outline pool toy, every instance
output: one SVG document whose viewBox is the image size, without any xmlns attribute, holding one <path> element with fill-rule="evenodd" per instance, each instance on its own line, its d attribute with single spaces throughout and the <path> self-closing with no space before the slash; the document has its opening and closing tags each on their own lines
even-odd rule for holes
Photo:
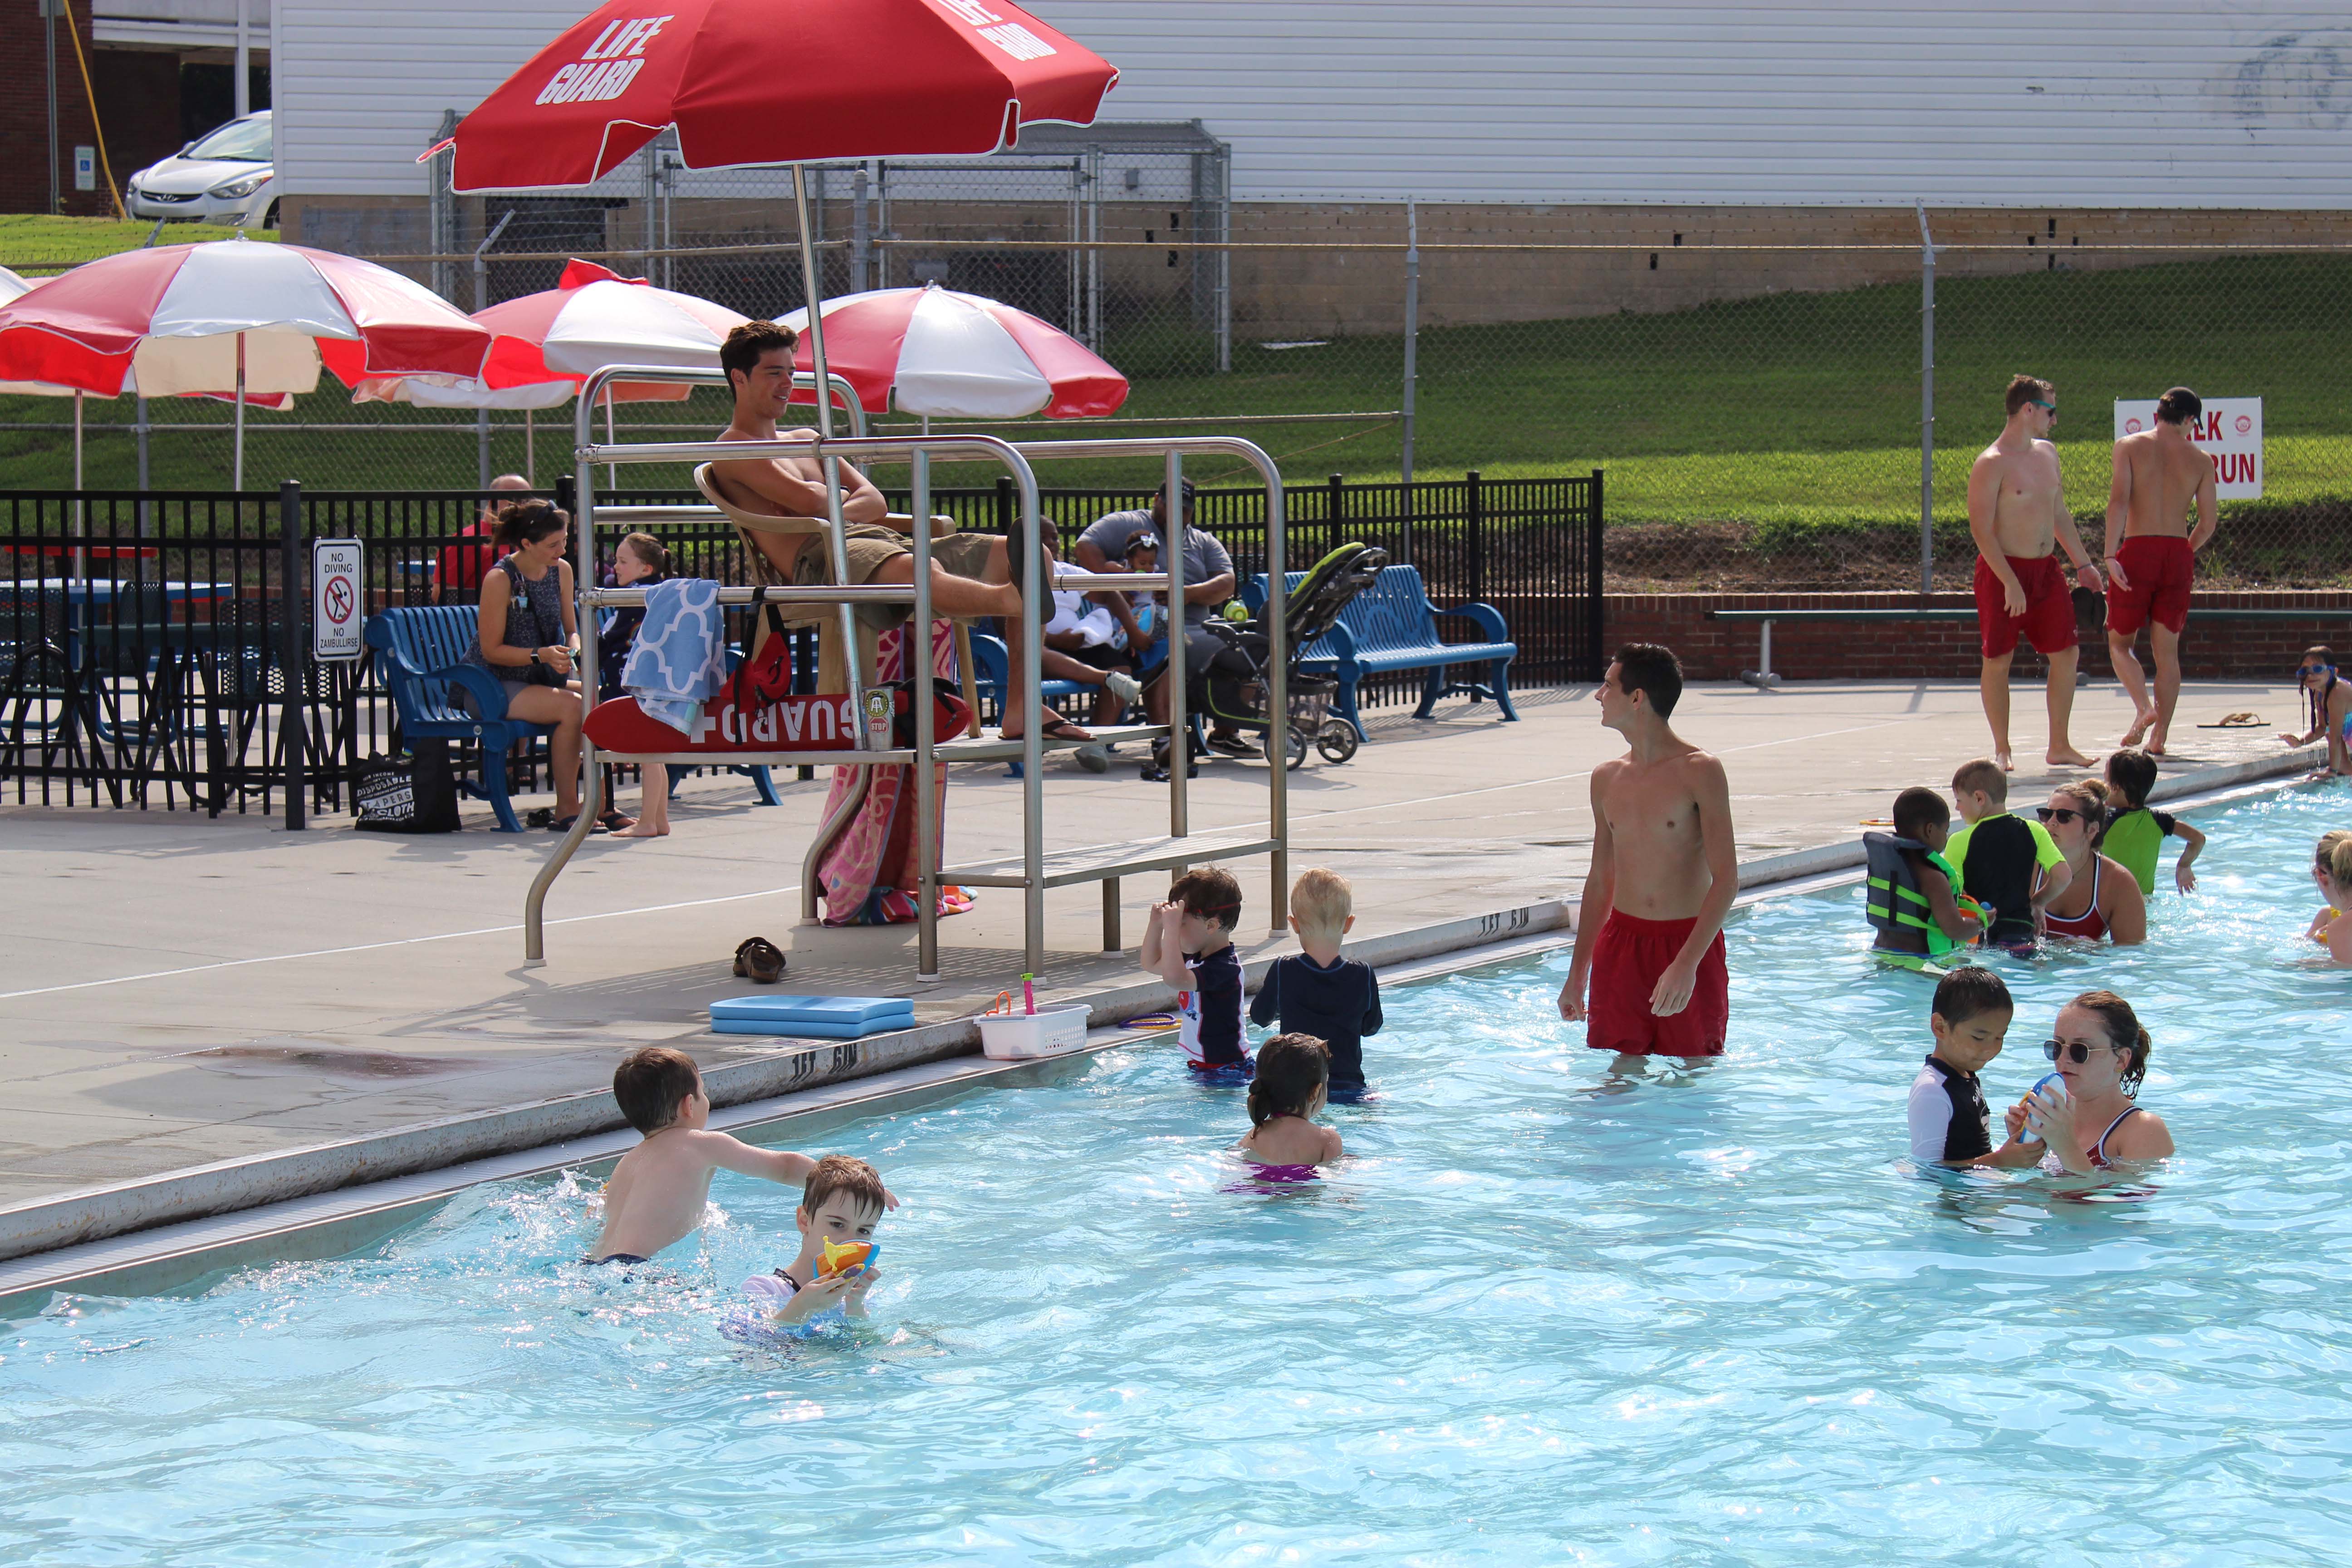
<svg viewBox="0 0 2352 1568">
<path fill-rule="evenodd" d="M 816 1271 L 816 1279 L 824 1279 L 864 1271 L 877 1267 L 880 1244 L 872 1242 L 836 1243 L 827 1239 L 824 1244 L 824 1255 Z"/>
<path fill-rule="evenodd" d="M 2054 1089 L 2056 1100 L 2062 1102 L 2068 1097 L 2062 1074 L 2052 1071 L 2037 1080 L 2029 1090 L 2026 1098 L 2029 1105 L 2026 1122 L 2019 1136 L 2019 1142 L 2039 1143 L 2046 1141 L 2038 1126 L 2032 1100 L 2047 1088 Z"/>
<path fill-rule="evenodd" d="M 709 1005 L 712 1033 L 724 1034 L 790 1036 L 852 1039 L 873 1034 L 914 1028 L 914 1007 L 909 998 L 804 995 L 757 995 L 720 999 Z"/>
</svg>

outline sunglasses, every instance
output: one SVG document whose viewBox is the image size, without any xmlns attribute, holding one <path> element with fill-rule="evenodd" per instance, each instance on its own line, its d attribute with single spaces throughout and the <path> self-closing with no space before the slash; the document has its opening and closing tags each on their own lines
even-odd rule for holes
<svg viewBox="0 0 2352 1568">
<path fill-rule="evenodd" d="M 2071 823 L 2084 819 L 2084 813 L 2069 808 L 2053 808 L 2046 806 L 2036 808 L 2036 814 L 2040 821 L 2045 824 L 2052 822 Z"/>
<path fill-rule="evenodd" d="M 2038 399 L 2029 400 L 2032 405 L 2039 407 L 2048 412 L 2054 417 L 2057 411 L 2056 405 L 2053 403 Z"/>
<path fill-rule="evenodd" d="M 2079 1041 L 2068 1043 L 2052 1039 L 2042 1043 L 2042 1051 L 2046 1058 L 2053 1063 L 2063 1060 L 2070 1060 L 2077 1066 L 2086 1063 L 2094 1047 Z M 2119 1048 L 2110 1046 L 2110 1049 Z"/>
</svg>

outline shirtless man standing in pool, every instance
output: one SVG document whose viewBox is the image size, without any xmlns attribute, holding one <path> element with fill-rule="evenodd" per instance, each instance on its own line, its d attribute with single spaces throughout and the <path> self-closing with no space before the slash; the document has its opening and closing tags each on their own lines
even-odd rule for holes
<svg viewBox="0 0 2352 1568">
<path fill-rule="evenodd" d="M 2192 390 L 2176 385 L 2158 401 L 2154 427 L 2116 440 L 2105 526 L 2112 590 L 2108 596 L 2106 631 L 2112 663 L 2136 709 L 2136 719 L 2120 742 L 2126 748 L 2142 744 L 2150 755 L 2163 756 L 2181 684 L 2179 647 L 2189 608 L 2195 552 L 2210 540 L 2217 526 L 2215 459 L 2192 445 L 2189 427 L 2201 416 L 2201 401 Z M 2148 626 L 2150 648 L 2157 667 L 2153 703 L 2133 646 L 2142 623 Z M 2199 518 L 2193 534 L 2186 518 L 2192 501 Z"/>
<path fill-rule="evenodd" d="M 2053 550 L 2062 543 L 2083 584 L 2096 592 L 2104 586 L 2063 500 L 2059 454 L 2048 436 L 2056 416 L 2055 388 L 2040 378 L 2017 375 L 2006 390 L 2006 427 L 1972 466 L 1968 492 L 1969 527 L 1979 552 L 1974 580 L 1982 659 L 1979 693 L 1993 738 L 1994 759 L 2004 772 L 2014 771 L 2010 729 L 2011 661 L 2021 633 L 2048 659 L 2047 700 L 2049 734 L 2047 763 L 2087 767 L 2094 761 L 2073 747 L 2068 734 L 2079 656 L 2073 599 Z"/>
<path fill-rule="evenodd" d="M 1582 896 L 1570 973 L 1558 999 L 1562 1018 L 1587 1023 L 1587 1045 L 1631 1058 L 1654 1053 L 1697 1058 L 1722 1054 L 1728 1021 L 1727 978 L 1721 931 L 1737 891 L 1736 855 L 1726 773 L 1719 760 L 1678 738 L 1667 723 L 1684 684 L 1678 660 L 1665 647 L 1636 643 L 1620 648 L 1596 693 L 1604 726 L 1619 731 L 1630 743 L 1627 756 L 1601 763 L 1592 773 L 1593 853 Z"/>
</svg>

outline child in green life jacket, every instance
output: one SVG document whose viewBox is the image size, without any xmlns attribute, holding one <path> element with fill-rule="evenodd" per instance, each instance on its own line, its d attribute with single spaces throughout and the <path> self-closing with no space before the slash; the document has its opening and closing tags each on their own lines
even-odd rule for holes
<svg viewBox="0 0 2352 1568">
<path fill-rule="evenodd" d="M 1940 960 L 1977 940 L 1983 933 L 1984 915 L 1960 889 L 1961 879 L 1941 853 L 1948 841 L 1949 808 L 1940 794 L 1920 786 L 1904 790 L 1894 802 L 1893 834 L 1865 833 L 1867 917 L 1877 931 L 1873 951 L 1890 962 L 1916 967 L 1923 962 Z"/>
<path fill-rule="evenodd" d="M 2186 895 L 2196 886 L 2191 866 L 2206 844 L 2206 837 L 2194 826 L 2164 813 L 2151 810 L 2145 802 L 2158 777 L 2157 761 L 2143 750 L 2122 749 L 2110 755 L 2105 769 L 2106 781 L 2119 799 L 2110 805 L 2105 825 L 2095 847 L 2132 872 L 2144 895 L 2153 895 L 2162 840 L 2169 836 L 2180 838 L 2183 847 L 2173 869 L 2176 887 Z"/>
</svg>

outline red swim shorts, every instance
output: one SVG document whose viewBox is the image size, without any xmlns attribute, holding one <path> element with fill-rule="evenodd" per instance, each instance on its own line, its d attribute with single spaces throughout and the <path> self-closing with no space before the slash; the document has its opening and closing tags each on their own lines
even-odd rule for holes
<svg viewBox="0 0 2352 1568">
<path fill-rule="evenodd" d="M 1619 1053 L 1704 1057 L 1722 1055 L 1728 1020 L 1727 974 L 1723 939 L 1719 931 L 1699 963 L 1693 996 L 1681 1011 L 1663 1018 L 1652 1015 L 1650 1002 L 1656 982 L 1679 953 L 1696 922 L 1693 919 L 1652 921 L 1612 910 L 1596 941 L 1590 979 L 1587 1045 Z"/>
<path fill-rule="evenodd" d="M 1974 574 L 1974 591 L 1979 623 L 1981 654 L 1988 658 L 1999 658 L 2013 653 L 2021 632 L 2036 651 L 2048 656 L 2077 646 L 2075 617 L 2071 593 L 2056 554 L 2035 558 L 2005 557 L 2024 592 L 2027 605 L 2022 616 L 2009 616 L 2003 586 L 1987 561 L 1979 554 Z"/>
<path fill-rule="evenodd" d="M 2185 537 L 2141 536 L 2126 539 L 2116 553 L 2128 584 L 2108 584 L 2106 627 L 2112 632 L 2130 637 L 2151 618 L 2178 636 L 2184 629 L 2189 605 L 2194 568 L 2193 553 Z"/>
</svg>

